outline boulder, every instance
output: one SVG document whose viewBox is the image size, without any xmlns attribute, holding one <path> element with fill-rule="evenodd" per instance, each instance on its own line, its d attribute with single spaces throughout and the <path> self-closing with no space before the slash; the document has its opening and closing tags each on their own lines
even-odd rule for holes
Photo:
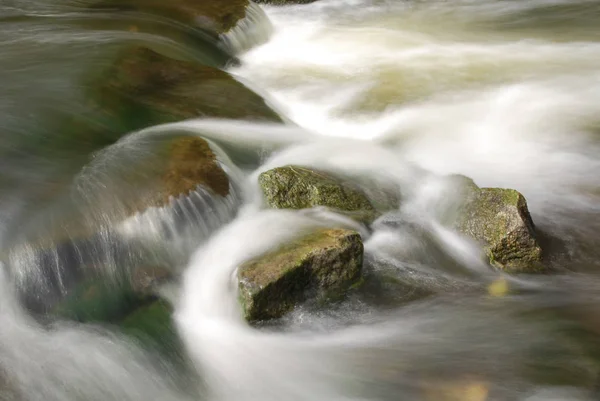
<svg viewBox="0 0 600 401">
<path fill-rule="evenodd" d="M 244 18 L 249 0 L 213 0 L 209 1 L 187 0 L 100 0 L 92 5 L 92 9 L 116 9 L 121 11 L 125 11 L 156 15 L 160 17 L 167 17 L 192 26 L 198 26 L 206 28 L 212 28 L 218 32 L 225 32 L 232 28 L 238 21 Z"/>
<path fill-rule="evenodd" d="M 193 118 L 204 117 L 280 122 L 281 118 L 269 107 L 261 97 L 236 80 L 229 74 L 216 68 L 203 65 L 191 61 L 169 58 L 145 47 L 133 46 L 121 50 L 109 68 L 91 80 L 88 98 L 97 104 L 97 109 L 111 129 L 122 133 L 137 130 L 154 125 Z"/>
<path fill-rule="evenodd" d="M 140 212 L 151 206 L 160 207 L 169 205 L 171 199 L 187 195 L 200 185 L 209 191 L 215 199 L 227 197 L 230 190 L 230 182 L 227 174 L 221 166 L 206 140 L 192 136 L 173 136 L 148 147 L 145 155 L 139 159 L 135 158 L 120 166 L 121 171 L 114 170 L 108 178 L 90 192 L 100 191 L 107 194 L 106 202 L 120 201 L 125 207 L 125 216 Z M 139 171 L 140 175 L 136 177 L 134 172 L 129 172 L 132 169 Z M 104 196 L 100 192 L 95 199 L 100 199 Z"/>
<path fill-rule="evenodd" d="M 9 253 L 16 261 L 22 260 L 18 253 L 35 249 L 36 257 L 53 265 L 46 269 L 61 278 L 47 280 L 50 286 L 65 282 L 63 275 L 83 272 L 92 264 L 102 264 L 93 245 L 104 237 L 107 223 L 114 225 L 134 214 L 150 208 L 168 205 L 171 198 L 186 195 L 201 184 L 218 199 L 229 195 L 230 182 L 207 142 L 202 138 L 185 135 L 146 138 L 131 149 L 126 144 L 111 153 L 96 153 L 85 167 L 86 179 L 60 189 L 60 193 L 53 192 L 51 204 L 46 206 L 46 213 L 36 218 L 29 227 L 20 227 L 20 235 Z M 154 125 L 202 116 L 267 120 L 274 121 L 279 118 L 259 97 L 225 72 L 190 62 L 168 58 L 143 47 L 129 47 L 122 52 L 103 77 L 90 83 L 89 101 L 93 111 L 88 116 L 95 130 L 86 134 L 86 128 L 77 126 L 76 135 L 86 135 L 108 146 L 126 133 Z M 66 257 L 48 258 L 44 254 L 58 254 Z M 57 288 L 51 292 L 59 294 L 64 290 Z M 90 209 L 97 213 L 84 213 Z M 129 250 L 119 245 L 117 249 Z M 61 265 L 54 268 L 57 261 Z M 40 293 L 37 287 L 33 292 Z"/>
<path fill-rule="evenodd" d="M 542 251 L 536 239 L 535 228 L 527 206 L 526 200 L 521 193 L 513 189 L 493 188 L 479 188 L 469 179 L 464 178 L 463 183 L 463 188 L 465 196 L 463 206 L 460 211 L 455 226 L 460 232 L 472 238 L 481 244 L 492 265 L 507 272 L 526 273 L 544 270 L 541 261 Z"/>
<path fill-rule="evenodd" d="M 380 215 L 363 191 L 327 173 L 298 166 L 286 166 L 277 168 L 261 173 L 258 180 L 268 206 L 279 209 L 300 209 L 324 206 L 347 215 L 358 221 L 369 223 Z"/>
<path fill-rule="evenodd" d="M 362 268 L 363 246 L 360 235 L 354 231 L 343 229 L 321 229 L 283 246 L 275 251 L 248 262 L 239 268 L 237 275 L 239 286 L 239 297 L 244 316 L 249 322 L 281 317 L 298 303 L 310 297 L 325 299 L 339 296 L 354 283 L 359 280 Z"/>
<path fill-rule="evenodd" d="M 133 291 L 131 284 L 124 280 L 118 280 L 95 278 L 89 278 L 88 280 L 80 282 L 70 290 L 65 298 L 55 305 L 50 313 L 61 318 L 86 323 L 116 323 L 139 307 L 151 301 L 155 297 L 146 293 Z"/>
</svg>

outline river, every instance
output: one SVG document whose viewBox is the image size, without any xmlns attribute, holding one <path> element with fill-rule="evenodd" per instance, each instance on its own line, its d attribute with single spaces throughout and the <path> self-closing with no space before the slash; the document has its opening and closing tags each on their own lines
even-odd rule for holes
<svg viewBox="0 0 600 401">
<path fill-rule="evenodd" d="M 127 39 L 136 32 L 84 31 L 80 26 L 44 21 L 54 7 L 44 2 L 10 2 L 3 12 L 18 15 L 29 7 L 40 13 L 34 20 L 0 21 L 1 81 L 0 116 L 3 131 L 0 214 L 3 262 L 10 270 L 0 276 L 0 400 L 165 400 L 250 401 L 291 400 L 557 401 L 594 400 L 599 398 L 600 263 L 600 2 L 581 0 L 396 0 L 321 0 L 310 4 L 254 9 L 253 23 L 225 38 L 241 60 L 227 70 L 263 96 L 287 120 L 285 125 L 217 119 L 195 119 L 147 128 L 120 139 L 49 136 L 48 131 L 72 116 L 86 116 L 87 108 L 63 72 L 82 74 L 104 60 L 99 49 Z M 174 307 L 174 318 L 189 368 L 181 371 L 139 344 L 103 326 L 63 321 L 39 321 L 20 301 L 23 297 L 46 302 L 45 274 L 62 286 L 60 253 L 43 256 L 56 262 L 44 262 L 34 249 L 63 225 L 103 227 L 90 254 L 112 275 L 125 264 L 160 260 L 178 267 L 182 280 L 161 290 Z M 414 300 L 394 286 L 374 279 L 342 301 L 326 307 L 307 304 L 273 323 L 250 327 L 241 317 L 232 276 L 240 264 L 313 228 L 327 226 L 350 227 L 364 235 L 366 272 L 374 277 L 405 277 L 436 295 Z M 488 268 L 474 243 L 444 226 L 441 220 L 453 203 L 449 174 L 465 174 L 482 187 L 516 188 L 525 196 L 552 274 L 505 276 Z M 263 210 L 257 184 L 259 173 L 288 163 L 323 169 L 402 190 L 402 207 L 380 218 L 370 230 L 342 216 L 318 209 L 299 211 Z M 155 210 L 120 221 L 130 199 L 139 196 L 130 180 L 151 181 L 152 163 L 136 164 L 173 131 L 193 133 L 211 141 L 230 177 L 232 191 L 221 204 L 199 189 L 194 199 L 174 199 L 167 210 Z M 156 47 L 177 51 L 179 38 L 148 35 L 142 39 Z M 125 260 L 117 253 L 114 236 L 131 240 Z M 500 280 L 512 289 L 499 295 L 487 290 Z M 62 194 L 50 202 L 44 197 L 55 190 Z M 181 229 L 180 217 L 193 223 Z"/>
</svg>

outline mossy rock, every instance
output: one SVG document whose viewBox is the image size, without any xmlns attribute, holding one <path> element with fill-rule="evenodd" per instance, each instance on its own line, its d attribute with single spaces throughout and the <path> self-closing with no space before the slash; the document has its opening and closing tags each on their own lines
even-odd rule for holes
<svg viewBox="0 0 600 401">
<path fill-rule="evenodd" d="M 248 262 L 238 269 L 239 297 L 244 316 L 249 322 L 280 317 L 292 309 L 297 304 L 310 297 L 314 297 L 325 300 L 342 296 L 345 291 L 360 279 L 363 257 L 363 245 L 360 235 L 356 232 L 344 229 L 321 229 L 283 246 L 275 251 Z"/>
<path fill-rule="evenodd" d="M 214 28 L 218 32 L 224 32 L 229 30 L 240 20 L 245 17 L 246 9 L 250 0 L 212 0 L 208 1 L 196 0 L 102 0 L 93 4 L 91 8 L 98 9 L 116 9 L 124 11 L 130 11 L 170 18 L 188 25 Z"/>
<path fill-rule="evenodd" d="M 463 187 L 466 196 L 464 205 L 457 221 L 456 226 L 459 231 L 481 243 L 484 250 L 492 265 L 508 272 L 523 273 L 537 272 L 544 269 L 541 263 L 542 251 L 536 239 L 535 228 L 527 206 L 526 200 L 521 193 L 513 189 L 493 188 L 478 188 L 471 180 L 464 180 L 467 185 Z"/>
<path fill-rule="evenodd" d="M 370 222 L 380 215 L 363 191 L 327 173 L 298 166 L 286 166 L 277 168 L 261 173 L 258 180 L 267 203 L 271 208 L 284 209 L 302 209 L 322 206 L 330 208 L 362 222 Z"/>
</svg>

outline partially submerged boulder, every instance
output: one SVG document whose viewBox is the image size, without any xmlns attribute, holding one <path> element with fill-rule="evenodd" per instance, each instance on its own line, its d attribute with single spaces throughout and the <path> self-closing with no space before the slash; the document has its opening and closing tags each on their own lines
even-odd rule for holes
<svg viewBox="0 0 600 401">
<path fill-rule="evenodd" d="M 116 180 L 115 184 L 119 186 L 128 185 L 129 189 L 123 196 L 122 202 L 131 202 L 129 213 L 140 212 L 151 206 L 160 207 L 168 205 L 171 199 L 181 196 L 186 196 L 200 185 L 207 190 L 216 198 L 223 198 L 230 194 L 230 181 L 228 176 L 221 166 L 206 140 L 199 137 L 189 136 L 179 136 L 160 142 L 151 148 L 145 158 L 135 161 L 135 166 L 130 163 L 125 169 L 137 168 L 141 173 L 140 179 L 133 179 L 127 171 L 122 172 L 126 177 L 125 181 Z M 121 188 L 113 188 L 112 196 L 118 196 Z"/>
<path fill-rule="evenodd" d="M 345 214 L 361 222 L 370 222 L 380 215 L 363 191 L 327 173 L 298 166 L 286 166 L 277 168 L 261 173 L 258 179 L 259 183 L 269 207 L 280 209 L 300 209 L 324 206 Z"/>
<path fill-rule="evenodd" d="M 137 275 L 142 277 L 134 277 L 135 281 L 131 283 L 102 279 L 90 280 L 81 284 L 71 292 L 69 296 L 56 306 L 52 313 L 60 318 L 77 321 L 81 323 L 105 325 L 123 333 L 138 341 L 142 346 L 175 356 L 179 350 L 179 342 L 172 318 L 173 309 L 170 304 L 151 293 L 151 288 L 158 280 L 171 275 L 167 269 L 156 267 L 140 269 Z"/>
<path fill-rule="evenodd" d="M 104 112 L 106 120 L 119 132 L 128 132 L 159 124 L 194 118 L 205 117 L 282 122 L 281 118 L 267 105 L 263 99 L 227 73 L 218 69 L 189 61 L 170 58 L 144 47 L 132 46 L 124 49 L 117 55 L 114 62 L 91 87 L 89 97 L 98 104 L 99 111 Z"/>
<path fill-rule="evenodd" d="M 167 17 L 189 25 L 215 29 L 218 32 L 226 32 L 245 16 L 246 8 L 249 4 L 249 0 L 213 0 L 209 1 L 187 0 L 101 0 L 94 3 L 92 7 L 96 9 L 116 9 L 120 11 L 125 11 L 136 12 L 146 14 L 153 14 L 162 17 Z"/>
<path fill-rule="evenodd" d="M 238 269 L 239 296 L 244 316 L 249 322 L 280 317 L 308 296 L 313 295 L 324 298 L 339 296 L 359 279 L 362 270 L 363 246 L 360 235 L 354 231 L 343 229 L 321 229 L 245 264 Z"/>
<path fill-rule="evenodd" d="M 543 269 L 541 262 L 542 251 L 536 239 L 534 224 L 529 212 L 526 201 L 522 194 L 513 189 L 491 188 L 479 188 L 469 179 L 465 179 L 463 189 L 465 193 L 465 202 L 459 214 L 455 227 L 461 232 L 479 242 L 482 246 L 491 264 L 496 267 L 509 272 L 535 272 Z"/>
</svg>

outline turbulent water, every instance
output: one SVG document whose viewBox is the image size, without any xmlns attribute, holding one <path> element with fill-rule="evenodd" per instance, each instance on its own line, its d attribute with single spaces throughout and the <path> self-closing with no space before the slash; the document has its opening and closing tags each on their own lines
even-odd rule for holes
<svg viewBox="0 0 600 401">
<path fill-rule="evenodd" d="M 306 5 L 253 8 L 245 21 L 222 39 L 228 49 L 216 47 L 211 37 L 194 35 L 173 21 L 99 14 L 81 19 L 75 3 L 61 7 L 46 3 L 12 1 L 0 6 L 1 153 L 0 208 L 2 255 L 5 271 L 0 278 L 0 400 L 425 400 L 430 401 L 537 400 L 593 400 L 599 397 L 600 257 L 600 3 L 581 0 L 458 0 L 454 1 L 322 0 Z M 85 120 L 88 110 L 74 79 L 105 62 L 114 43 L 137 42 L 220 66 L 225 51 L 236 51 L 241 62 L 229 70 L 262 95 L 290 121 L 286 125 L 207 119 L 184 121 L 134 132 L 118 140 L 51 131 L 70 118 Z M 304 304 L 283 319 L 254 328 L 243 321 L 232 276 L 240 264 L 308 231 L 322 226 L 356 228 L 365 239 L 365 284 L 343 301 L 326 307 Z M 32 313 L 55 301 L 82 266 L 95 266 L 97 274 L 115 276 L 132 266 L 148 263 L 166 264 L 182 275 L 181 282 L 163 289 L 163 296 L 174 304 L 176 327 L 185 348 L 186 370 L 179 369 L 108 327 L 37 319 Z M 502 277 L 482 262 L 480 248 L 443 224 L 456 203 L 448 174 L 467 174 L 480 186 L 516 188 L 526 196 L 552 275 L 503 277 L 512 290 L 500 298 L 488 295 L 487 287 Z M 381 217 L 370 229 L 326 210 L 264 211 L 256 178 L 262 171 L 291 163 L 336 172 L 362 183 L 366 192 L 377 186 L 402 194 L 402 207 Z M 178 134 L 207 138 L 230 179 L 230 195 L 220 202 L 203 189 L 123 220 L 142 191 L 153 189 L 158 146 Z M 90 241 L 53 248 L 53 238 L 68 238 L 91 228 L 96 234 Z M 409 287 L 435 294 L 418 301 L 394 284 L 409 277 Z M 140 33 L 126 29 L 133 21 L 143 28 Z"/>
</svg>

